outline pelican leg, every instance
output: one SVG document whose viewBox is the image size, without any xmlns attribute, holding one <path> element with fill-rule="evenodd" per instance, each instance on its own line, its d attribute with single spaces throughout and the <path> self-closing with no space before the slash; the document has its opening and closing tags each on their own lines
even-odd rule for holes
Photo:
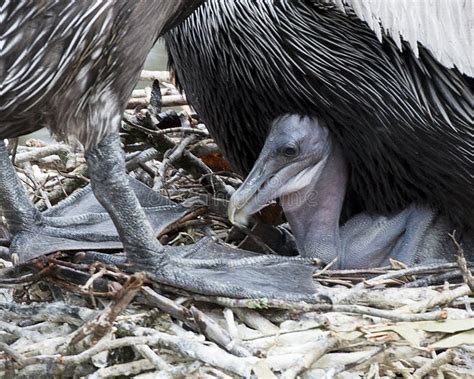
<svg viewBox="0 0 474 379">
<path fill-rule="evenodd" d="M 125 168 L 125 156 L 119 142 L 119 136 L 115 134 L 108 135 L 96 146 L 86 152 L 85 156 L 89 169 L 92 189 L 97 199 L 109 213 L 118 231 L 129 261 L 138 265 L 159 259 L 164 251 L 163 246 L 156 240 L 153 231 L 137 198 L 128 184 L 128 178 Z"/>
<path fill-rule="evenodd" d="M 1 213 L 7 222 L 8 230 L 11 234 L 16 234 L 21 230 L 28 227 L 33 223 L 40 221 L 41 215 L 28 198 L 26 191 L 22 185 L 10 161 L 6 145 L 2 139 L 0 139 L 0 197 Z"/>
<path fill-rule="evenodd" d="M 91 185 L 98 201 L 107 209 L 120 235 L 128 262 L 133 270 L 145 270 L 158 282 L 203 294 L 245 298 L 284 298 L 290 300 L 316 301 L 316 290 L 312 283 L 312 274 L 314 267 L 308 259 L 271 256 L 255 256 L 251 253 L 227 247 L 205 240 L 192 246 L 175 248 L 162 246 L 156 239 L 143 211 L 136 197 L 128 185 L 123 152 L 117 135 L 110 135 L 102 140 L 98 145 L 86 153 L 91 179 Z"/>
<path fill-rule="evenodd" d="M 35 257 L 57 251 L 78 250 L 100 250 L 121 249 L 122 245 L 115 227 L 108 213 L 97 201 L 89 186 L 75 193 L 57 205 L 41 213 L 31 202 L 10 161 L 5 144 L 0 141 L 0 214 L 4 216 L 8 232 L 13 237 L 10 244 L 9 255 L 15 254 L 20 262 L 25 262 Z M 139 199 L 146 215 L 152 226 L 154 239 L 166 226 L 176 221 L 187 214 L 189 210 L 166 199 L 139 182 L 126 175 L 129 187 Z"/>
</svg>

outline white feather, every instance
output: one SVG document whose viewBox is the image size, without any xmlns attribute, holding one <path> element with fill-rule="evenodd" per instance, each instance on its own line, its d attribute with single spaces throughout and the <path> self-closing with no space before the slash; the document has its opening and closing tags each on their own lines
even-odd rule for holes
<svg viewBox="0 0 474 379">
<path fill-rule="evenodd" d="M 439 62 L 449 68 L 457 67 L 463 73 L 474 78 L 474 68 L 472 38 L 472 34 L 474 26 L 474 16 L 472 6 L 472 0 L 342 0 L 352 8 L 360 19 L 364 20 L 380 39 L 380 28 L 379 21 L 383 29 L 391 35 L 397 45 L 401 49 L 400 37 L 408 43 L 417 57 L 418 55 L 418 42 L 428 49 Z M 340 0 L 332 0 L 338 6 Z"/>
</svg>

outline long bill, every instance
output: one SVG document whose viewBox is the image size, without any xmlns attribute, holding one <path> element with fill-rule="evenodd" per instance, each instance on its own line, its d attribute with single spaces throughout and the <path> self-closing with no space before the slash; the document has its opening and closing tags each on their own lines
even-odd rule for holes
<svg viewBox="0 0 474 379">
<path fill-rule="evenodd" d="M 239 225 L 247 225 L 250 216 L 254 214 L 263 208 L 271 201 L 275 200 L 284 195 L 291 193 L 296 192 L 305 187 L 313 180 L 317 180 L 322 172 L 326 162 L 326 158 L 315 164 L 311 164 L 306 160 L 299 161 L 288 164 L 279 169 L 272 169 L 271 164 L 268 164 L 268 157 L 263 156 L 258 159 L 249 175 L 243 183 L 231 198 L 228 210 L 228 216 L 231 223 Z"/>
</svg>

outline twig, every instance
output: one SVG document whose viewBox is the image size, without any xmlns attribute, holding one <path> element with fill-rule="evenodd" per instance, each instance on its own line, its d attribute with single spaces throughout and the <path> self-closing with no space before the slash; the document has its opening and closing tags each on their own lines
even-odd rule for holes
<svg viewBox="0 0 474 379">
<path fill-rule="evenodd" d="M 462 275 L 459 269 L 454 271 L 450 271 L 439 274 L 434 274 L 426 276 L 426 277 L 415 280 L 402 285 L 403 288 L 415 288 L 426 287 L 437 284 L 442 284 L 443 282 L 451 280 L 455 278 L 460 278 Z"/>
<path fill-rule="evenodd" d="M 198 330 L 210 340 L 215 342 L 229 351 L 238 356 L 251 356 L 250 352 L 241 346 L 235 341 L 231 337 L 226 330 L 221 327 L 202 312 L 193 306 L 189 310 L 182 306 L 170 300 L 163 296 L 158 294 L 149 287 L 144 287 L 142 290 L 149 298 L 153 299 L 153 304 L 170 315 L 183 321 L 188 324 L 192 321 L 192 326 L 196 326 Z"/>
<path fill-rule="evenodd" d="M 97 370 L 94 374 L 89 377 L 93 378 L 106 378 L 127 377 L 131 377 L 139 374 L 143 372 L 152 370 L 157 368 L 147 359 L 141 359 L 135 361 L 113 365 L 108 367 L 104 367 Z"/>
<path fill-rule="evenodd" d="M 415 371 L 413 375 L 413 379 L 422 379 L 431 372 L 438 369 L 444 365 L 450 363 L 455 359 L 457 355 L 455 350 L 450 349 L 438 355 L 438 356 Z"/>
<path fill-rule="evenodd" d="M 385 281 L 389 279 L 393 279 L 398 278 L 403 276 L 412 275 L 430 272 L 444 270 L 450 269 L 457 268 L 457 263 L 446 263 L 444 264 L 434 264 L 423 266 L 419 266 L 405 269 L 397 270 L 392 271 L 378 276 L 356 285 L 357 288 L 362 288 L 365 286 L 374 286 L 379 285 Z"/>
<path fill-rule="evenodd" d="M 161 105 L 163 107 L 171 107 L 187 105 L 188 101 L 184 95 L 178 94 L 172 95 L 166 95 L 162 96 Z M 127 104 L 126 109 L 133 109 L 139 106 L 144 107 L 148 106 L 149 102 L 149 98 L 145 97 L 137 97 L 135 98 L 130 98 Z"/>
<path fill-rule="evenodd" d="M 72 154 L 69 146 L 62 144 L 52 144 L 47 146 L 33 149 L 27 152 L 18 153 L 16 156 L 16 160 L 15 163 L 18 164 L 34 161 L 38 161 L 42 158 L 47 157 L 51 155 L 63 155 L 68 156 L 66 155 Z"/>
<path fill-rule="evenodd" d="M 1 271 L 11 271 L 10 269 L 0 270 L 0 288 L 9 288 L 20 287 L 29 284 L 37 282 L 48 275 L 51 271 L 51 267 L 47 265 L 47 267 L 38 272 L 33 274 L 29 274 L 14 278 L 2 278 Z"/>
<path fill-rule="evenodd" d="M 468 265 L 464 255 L 464 250 L 455 237 L 455 233 L 454 232 L 451 234 L 449 234 L 457 250 L 457 261 L 462 273 L 463 278 L 466 284 L 470 287 L 471 291 L 473 291 L 474 293 L 474 278 L 471 272 L 468 268 Z"/>
<path fill-rule="evenodd" d="M 138 273 L 131 276 L 124 285 L 121 290 L 117 293 L 116 298 L 109 306 L 94 319 L 89 321 L 85 324 L 72 335 L 69 342 L 64 347 L 63 351 L 80 351 L 94 344 L 108 333 L 112 327 L 113 323 L 116 318 L 126 307 L 135 296 L 143 284 L 146 276 L 142 273 Z"/>
<path fill-rule="evenodd" d="M 308 369 L 319 359 L 325 354 L 329 351 L 333 350 L 341 344 L 341 338 L 334 336 L 329 336 L 319 344 L 317 349 L 313 349 L 313 350 L 305 354 L 298 363 L 289 369 L 284 372 L 282 378 L 287 379 L 292 379 L 296 378 L 299 374 Z"/>
<path fill-rule="evenodd" d="M 215 176 L 211 169 L 198 158 L 185 149 L 182 156 L 174 162 L 175 167 L 182 168 L 196 179 L 200 180 L 205 177 L 204 183 L 206 190 L 212 193 L 229 198 L 231 194 L 223 181 L 219 177 Z M 176 145 L 167 135 L 157 135 L 155 136 L 150 136 L 156 149 L 164 154 L 166 151 L 174 149 Z M 133 120 L 133 117 L 124 114 L 124 122 L 132 127 L 132 128 L 141 127 L 137 122 Z"/>
<path fill-rule="evenodd" d="M 422 312 L 428 309 L 434 308 L 436 306 L 450 303 L 457 298 L 472 294 L 471 290 L 467 284 L 459 287 L 452 290 L 444 291 L 438 295 L 412 305 L 403 306 L 395 311 L 400 312 L 406 312 L 415 313 Z"/>
<path fill-rule="evenodd" d="M 198 329 L 203 335 L 207 336 L 210 340 L 215 342 L 233 354 L 240 357 L 246 357 L 251 356 L 251 353 L 238 343 L 240 342 L 232 339 L 228 332 L 213 320 L 195 307 L 191 305 L 190 311 L 193 316 Z"/>
<path fill-rule="evenodd" d="M 264 317 L 257 312 L 252 310 L 240 308 L 235 308 L 234 311 L 239 318 L 243 322 L 254 329 L 259 331 L 264 334 L 273 334 L 278 333 L 280 329 L 274 324 Z"/>
<path fill-rule="evenodd" d="M 47 320 L 52 322 L 67 323 L 74 325 L 81 325 L 86 321 L 97 314 L 97 312 L 88 308 L 69 305 L 61 303 L 46 303 L 23 305 L 12 303 L 0 303 L 0 319 L 8 320 L 7 319 L 13 320 L 24 319 L 34 321 L 43 321 Z"/>
<path fill-rule="evenodd" d="M 241 225 L 233 225 L 233 227 L 237 229 L 243 233 L 248 237 L 252 239 L 252 241 L 257 244 L 256 245 L 262 249 L 265 254 L 274 255 L 278 255 L 275 251 L 264 242 L 261 237 L 257 235 L 250 229 L 245 226 Z"/>
<path fill-rule="evenodd" d="M 6 344 L 2 342 L 0 342 L 0 351 L 3 351 L 9 356 L 13 359 L 22 367 L 24 367 L 26 363 L 25 357 L 24 357 L 13 349 L 12 349 Z"/>
<path fill-rule="evenodd" d="M 169 370 L 173 367 L 172 366 L 168 364 L 165 360 L 156 354 L 149 346 L 145 345 L 137 345 L 132 348 L 145 358 L 151 363 L 152 363 L 155 368 L 159 370 Z"/>
<path fill-rule="evenodd" d="M 129 346 L 143 345 L 164 347 L 172 350 L 180 355 L 194 359 L 198 359 L 204 362 L 242 376 L 249 376 L 252 364 L 258 359 L 250 359 L 237 358 L 216 347 L 207 346 L 192 340 L 173 336 L 163 333 L 158 332 L 150 336 L 134 337 L 126 337 L 114 340 L 102 340 L 92 347 L 85 351 L 76 355 L 64 356 L 59 354 L 28 357 L 24 359 L 24 365 L 31 365 L 41 363 L 46 364 L 73 365 L 71 366 L 79 365 L 87 361 L 100 352 L 112 350 Z"/>
<path fill-rule="evenodd" d="M 442 320 L 446 318 L 446 312 L 442 311 L 437 311 L 415 314 L 402 312 L 398 309 L 390 310 L 384 310 L 357 305 L 335 304 L 330 304 L 326 303 L 320 304 L 312 304 L 304 302 L 290 302 L 282 300 L 268 299 L 236 299 L 228 298 L 197 295 L 191 296 L 198 301 L 204 301 L 218 304 L 229 307 L 237 308 L 266 309 L 270 308 L 285 309 L 293 311 L 308 312 L 314 311 L 325 312 L 339 312 L 359 314 L 388 319 L 394 321 L 417 321 Z"/>
<path fill-rule="evenodd" d="M 141 74 L 140 75 L 140 80 L 147 81 L 151 81 L 158 80 L 161 82 L 170 82 L 171 80 L 171 75 L 169 71 L 158 71 L 146 70 L 142 70 Z"/>
</svg>

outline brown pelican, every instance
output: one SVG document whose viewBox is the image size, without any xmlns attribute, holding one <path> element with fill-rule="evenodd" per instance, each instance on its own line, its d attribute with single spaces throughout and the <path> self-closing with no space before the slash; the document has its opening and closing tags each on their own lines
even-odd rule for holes
<svg viewBox="0 0 474 379">
<path fill-rule="evenodd" d="M 449 218 L 459 233 L 470 234 L 474 225 L 474 149 L 472 77 L 474 72 L 471 52 L 472 3 L 467 1 L 419 1 L 399 0 L 377 1 L 345 0 L 261 1 L 209 0 L 182 24 L 166 35 L 171 61 L 180 84 L 230 162 L 244 174 L 248 173 L 259 154 L 273 120 L 288 113 L 310 116 L 324 121 L 346 157 L 349 174 L 345 213 L 363 211 L 380 215 L 399 212 L 413 204 L 438 210 Z"/>
<path fill-rule="evenodd" d="M 160 223 L 170 215 L 169 208 L 175 208 L 158 196 L 129 181 L 124 165 L 124 154 L 120 147 L 118 133 L 122 113 L 149 51 L 159 36 L 175 24 L 179 23 L 200 4 L 201 0 L 155 1 L 66 1 L 58 0 L 17 2 L 6 0 L 0 4 L 0 171 L 0 201 L 1 213 L 13 238 L 9 251 L 23 262 L 42 254 L 54 243 L 56 248 L 76 246 L 83 249 L 113 238 L 97 230 L 97 225 L 103 226 L 103 215 L 97 214 L 92 194 L 81 192 L 48 212 L 40 213 L 29 200 L 11 164 L 3 139 L 17 137 L 45 126 L 66 141 L 75 138 L 83 144 L 93 192 L 114 223 L 129 264 L 134 268 L 148 271 L 156 280 L 203 293 L 245 297 L 282 297 L 315 301 L 311 279 L 312 266 L 302 264 L 301 260 L 279 262 L 279 257 L 252 257 L 246 252 L 243 259 L 235 259 L 236 251 L 205 240 L 190 248 L 165 249 L 156 239 L 151 225 L 135 194 L 153 210 L 162 206 L 153 221 Z M 294 279 L 280 283 L 271 279 L 294 269 Z M 88 211 L 77 215 L 77 208 Z M 198 252 L 205 252 L 207 260 Z M 116 240 L 110 245 L 116 248 Z"/>
<path fill-rule="evenodd" d="M 249 216 L 260 210 L 270 201 L 279 199 L 296 241 L 301 256 L 321 259 L 328 264 L 336 258 L 339 268 L 358 268 L 388 265 L 393 258 L 408 265 L 455 260 L 455 247 L 450 238 L 450 227 L 448 221 L 431 209 L 414 205 L 388 217 L 359 214 L 340 227 L 340 214 L 344 200 L 348 176 L 347 165 L 341 148 L 332 137 L 324 121 L 297 115 L 285 115 L 274 122 L 261 152 L 253 168 L 242 185 L 232 196 L 229 208 L 229 218 L 235 224 L 246 224 Z M 471 240 L 467 253 L 474 258 L 471 250 L 474 246 Z"/>
</svg>

